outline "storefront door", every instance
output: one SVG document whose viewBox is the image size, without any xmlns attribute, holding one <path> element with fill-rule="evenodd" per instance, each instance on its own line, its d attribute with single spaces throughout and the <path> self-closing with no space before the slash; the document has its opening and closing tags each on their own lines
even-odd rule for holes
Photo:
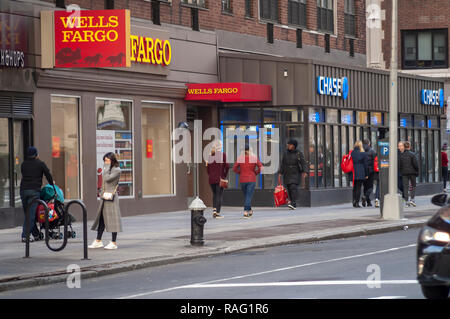
<svg viewBox="0 0 450 319">
<path fill-rule="evenodd" d="M 20 185 L 22 176 L 20 167 L 24 159 L 25 150 L 31 143 L 31 138 L 30 134 L 31 130 L 30 125 L 31 125 L 30 120 L 16 120 L 4 118 L 0 118 L 0 208 L 21 208 L 20 189 Z"/>
</svg>

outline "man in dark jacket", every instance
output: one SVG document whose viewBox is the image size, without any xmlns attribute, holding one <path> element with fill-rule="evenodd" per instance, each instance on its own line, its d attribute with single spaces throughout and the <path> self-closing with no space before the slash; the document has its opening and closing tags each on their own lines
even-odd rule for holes
<svg viewBox="0 0 450 319">
<path fill-rule="evenodd" d="M 362 204 L 365 208 L 367 202 L 367 207 L 372 206 L 370 198 L 371 193 L 373 192 L 374 178 L 374 166 L 375 158 L 377 154 L 376 153 L 371 147 L 371 145 L 370 140 L 364 138 L 363 142 L 363 146 L 364 150 L 367 155 L 367 160 L 369 172 L 368 177 L 363 183 L 363 189 Z"/>
<path fill-rule="evenodd" d="M 410 142 L 406 141 L 404 144 L 404 151 L 400 155 L 399 160 L 399 169 L 402 176 L 403 190 L 403 198 L 405 199 L 407 207 L 411 206 L 416 206 L 414 199 L 415 195 L 416 182 L 416 178 L 419 172 L 419 167 L 417 158 L 415 154 L 411 152 L 410 147 Z M 408 197 L 409 185 L 411 183 L 410 199 L 408 202 Z"/>
<path fill-rule="evenodd" d="M 300 150 L 297 150 L 297 141 L 293 139 L 288 141 L 287 150 L 283 157 L 279 173 L 281 175 L 283 175 L 283 180 L 288 192 L 289 200 L 288 207 L 292 209 L 296 209 L 297 190 L 300 179 L 300 174 L 305 178 L 307 171 L 307 165 L 304 156 Z"/>
<path fill-rule="evenodd" d="M 53 185 L 53 179 L 48 168 L 45 163 L 40 160 L 39 161 L 37 149 L 34 147 L 29 147 L 27 152 L 28 158 L 22 163 L 21 168 L 22 178 L 20 188 L 20 194 L 25 217 L 28 212 L 30 219 L 30 232 L 33 236 L 35 240 L 39 240 L 39 231 L 36 225 L 35 219 L 37 204 L 34 204 L 28 207 L 33 200 L 40 197 L 40 193 L 43 175 L 45 176 L 50 185 Z M 22 235 L 22 242 L 25 242 L 26 236 L 26 223 L 24 220 Z M 30 242 L 34 240 L 31 237 Z"/>
</svg>

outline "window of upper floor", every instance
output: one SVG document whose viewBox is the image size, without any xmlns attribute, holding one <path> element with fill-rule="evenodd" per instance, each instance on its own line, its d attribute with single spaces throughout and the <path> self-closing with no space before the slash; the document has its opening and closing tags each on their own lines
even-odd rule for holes
<svg viewBox="0 0 450 319">
<path fill-rule="evenodd" d="M 404 30 L 401 32 L 402 50 L 402 69 L 415 69 L 438 68 L 449 68 L 448 57 L 448 29 L 437 29 L 429 30 Z"/>
<path fill-rule="evenodd" d="M 306 27 L 306 4 L 307 0 L 289 0 L 288 3 L 288 23 L 291 24 Z"/>
<path fill-rule="evenodd" d="M 260 8 L 259 6 L 260 15 L 260 19 L 264 20 L 268 20 L 276 22 L 278 22 L 278 0 L 259 0 Z"/>
<path fill-rule="evenodd" d="M 181 3 L 184 4 L 205 8 L 206 8 L 206 4 L 205 0 L 181 0 Z"/>
<path fill-rule="evenodd" d="M 327 32 L 329 33 L 333 33 L 334 31 L 334 9 L 333 0 L 317 0 L 317 27 L 319 31 Z"/>
<path fill-rule="evenodd" d="M 356 37 L 356 23 L 355 4 L 355 0 L 345 0 L 344 8 L 345 24 L 345 34 L 351 36 Z"/>
</svg>

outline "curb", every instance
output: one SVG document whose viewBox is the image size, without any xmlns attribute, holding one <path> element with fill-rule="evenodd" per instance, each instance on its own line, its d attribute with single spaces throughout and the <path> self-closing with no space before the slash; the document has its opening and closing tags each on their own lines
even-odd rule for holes
<svg viewBox="0 0 450 319">
<path fill-rule="evenodd" d="M 252 249 L 264 248 L 287 245 L 305 243 L 311 243 L 328 240 L 341 239 L 364 236 L 390 232 L 404 229 L 405 225 L 409 228 L 418 228 L 424 226 L 429 218 L 424 219 L 406 220 L 391 222 L 387 221 L 384 225 L 377 225 L 369 224 L 350 227 L 345 227 L 334 230 L 321 233 L 310 233 L 299 235 L 286 235 L 271 237 L 267 238 L 265 242 L 261 243 L 261 239 L 246 241 L 223 248 L 219 248 L 214 251 L 208 251 L 204 253 L 199 253 L 187 255 L 182 255 L 158 259 L 154 257 L 93 266 L 81 267 L 80 279 L 88 279 L 130 271 L 182 262 L 207 257 L 224 255 Z M 65 282 L 69 274 L 64 271 L 56 271 L 58 272 L 44 273 L 29 276 L 25 278 L 18 276 L 4 279 L 0 283 L 0 292 Z"/>
</svg>

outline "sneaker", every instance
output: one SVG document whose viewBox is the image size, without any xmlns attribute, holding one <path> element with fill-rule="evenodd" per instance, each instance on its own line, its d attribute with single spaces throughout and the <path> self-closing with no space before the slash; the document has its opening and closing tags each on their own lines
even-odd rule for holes
<svg viewBox="0 0 450 319">
<path fill-rule="evenodd" d="M 34 241 L 33 237 L 30 237 L 29 240 L 30 244 L 32 242 L 34 242 Z M 26 243 L 26 239 L 24 236 L 22 239 L 22 243 Z"/>
<path fill-rule="evenodd" d="M 365 207 L 366 207 L 366 199 L 363 195 L 361 202 L 362 206 Z"/>
<path fill-rule="evenodd" d="M 375 207 L 378 208 L 379 208 L 379 203 L 380 205 L 379 200 L 380 199 L 375 199 Z"/>
<path fill-rule="evenodd" d="M 88 248 L 93 248 L 91 249 L 100 248 L 104 247 L 104 246 L 101 240 L 99 243 L 97 240 L 94 240 L 91 245 L 88 246 Z"/>
<path fill-rule="evenodd" d="M 112 242 L 110 242 L 106 247 L 105 245 L 104 249 L 111 250 L 116 250 L 118 248 L 117 245 Z"/>
<path fill-rule="evenodd" d="M 215 218 L 220 219 L 225 217 L 222 215 L 219 214 L 221 213 L 215 212 L 213 214 L 213 218 Z"/>
<path fill-rule="evenodd" d="M 416 207 L 416 204 L 414 200 L 410 200 L 410 202 L 409 202 L 411 206 Z"/>
<path fill-rule="evenodd" d="M 246 211 L 245 210 L 243 217 L 245 219 L 253 217 L 252 216 L 252 214 L 250 212 Z"/>
<path fill-rule="evenodd" d="M 295 206 L 290 203 L 287 205 L 291 210 L 295 210 L 297 208 Z"/>
<path fill-rule="evenodd" d="M 405 203 L 405 207 L 407 208 L 411 207 L 411 202 L 409 201 Z"/>
</svg>

